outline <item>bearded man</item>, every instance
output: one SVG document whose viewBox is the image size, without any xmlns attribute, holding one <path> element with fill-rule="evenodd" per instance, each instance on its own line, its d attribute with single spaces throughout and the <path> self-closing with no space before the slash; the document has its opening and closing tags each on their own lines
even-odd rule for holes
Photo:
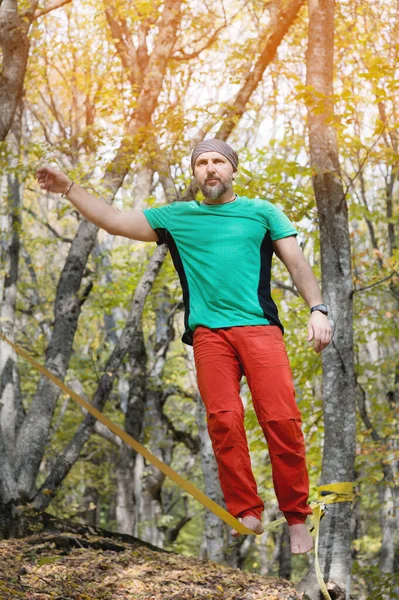
<svg viewBox="0 0 399 600">
<path fill-rule="evenodd" d="M 279 504 L 289 526 L 292 553 L 307 553 L 314 544 L 304 521 L 311 512 L 308 502 L 309 485 L 300 413 L 296 403 L 291 371 L 283 339 L 283 329 L 270 289 L 272 254 L 276 254 L 286 266 L 299 292 L 310 308 L 308 342 L 313 340 L 316 352 L 323 350 L 331 340 L 332 333 L 317 281 L 296 240 L 297 232 L 285 214 L 268 200 L 236 196 L 232 185 L 238 169 L 238 156 L 231 146 L 220 140 L 212 139 L 200 142 L 190 155 L 193 174 L 204 196 L 204 201 L 176 202 L 162 207 L 122 212 L 90 194 L 60 171 L 45 167 L 38 170 L 37 175 L 41 188 L 56 193 L 63 193 L 86 218 L 111 234 L 168 245 L 182 286 L 185 315 L 184 343 L 193 345 L 199 390 L 206 408 L 208 428 L 218 466 L 220 481 L 228 511 L 256 534 L 263 533 L 261 518 L 264 505 L 259 495 L 252 471 L 244 424 L 244 412 L 240 392 L 240 380 L 246 376 L 258 420 L 268 444 L 274 487 Z"/>
</svg>

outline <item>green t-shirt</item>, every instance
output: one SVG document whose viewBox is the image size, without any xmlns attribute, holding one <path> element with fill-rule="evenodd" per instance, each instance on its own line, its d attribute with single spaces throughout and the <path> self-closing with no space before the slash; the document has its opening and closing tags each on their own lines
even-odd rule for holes
<svg viewBox="0 0 399 600">
<path fill-rule="evenodd" d="M 278 312 L 270 292 L 271 263 L 273 251 L 272 241 L 298 234 L 284 212 L 266 200 L 237 197 L 235 201 L 225 204 L 209 205 L 195 201 L 173 203 L 162 207 L 143 210 L 150 225 L 157 233 L 160 242 L 168 245 L 182 286 L 185 309 L 185 332 L 182 339 L 185 343 L 192 344 L 192 336 L 196 327 L 200 325 L 212 328 L 219 328 L 236 326 L 276 324 L 283 330 L 278 317 Z"/>
</svg>

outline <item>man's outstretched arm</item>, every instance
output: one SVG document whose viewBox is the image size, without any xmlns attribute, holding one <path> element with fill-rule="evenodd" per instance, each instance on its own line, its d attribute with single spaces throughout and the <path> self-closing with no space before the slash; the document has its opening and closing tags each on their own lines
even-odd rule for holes
<svg viewBox="0 0 399 600">
<path fill-rule="evenodd" d="M 70 178 L 63 172 L 51 167 L 43 167 L 37 170 L 36 175 L 41 188 L 55 193 L 64 193 L 67 198 L 87 220 L 104 229 L 110 234 L 122 236 L 136 240 L 143 241 L 157 241 L 158 237 L 156 233 L 149 224 L 142 210 L 134 210 L 123 212 L 119 211 L 114 207 L 101 199 L 88 193 L 85 189 L 75 183 L 71 186 L 72 182 Z M 65 193 L 69 188 L 69 192 Z"/>
<path fill-rule="evenodd" d="M 310 266 L 306 260 L 294 236 L 290 236 L 273 242 L 274 250 L 276 254 L 285 265 L 290 273 L 294 283 L 303 299 L 312 307 L 323 303 L 320 289 L 318 283 Z M 332 338 L 332 329 L 327 316 L 317 310 L 311 314 L 308 326 L 308 341 L 314 340 L 314 347 L 317 352 L 321 352 L 330 342 Z"/>
</svg>

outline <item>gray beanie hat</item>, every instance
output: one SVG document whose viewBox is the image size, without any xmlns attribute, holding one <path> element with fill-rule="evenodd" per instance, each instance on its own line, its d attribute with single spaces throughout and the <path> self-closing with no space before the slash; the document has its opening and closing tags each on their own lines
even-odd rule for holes
<svg viewBox="0 0 399 600">
<path fill-rule="evenodd" d="M 228 159 L 232 165 L 235 172 L 237 170 L 239 161 L 237 153 L 225 142 L 221 140 L 214 138 L 215 139 L 206 140 L 199 142 L 194 148 L 192 152 L 191 159 L 191 165 L 193 173 L 196 160 L 199 156 L 201 154 L 205 152 L 212 152 L 212 151 L 220 153 Z"/>
</svg>

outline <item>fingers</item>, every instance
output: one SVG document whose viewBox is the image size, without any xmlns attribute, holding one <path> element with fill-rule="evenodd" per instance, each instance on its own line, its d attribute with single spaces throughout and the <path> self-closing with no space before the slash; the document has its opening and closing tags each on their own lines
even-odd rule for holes
<svg viewBox="0 0 399 600">
<path fill-rule="evenodd" d="M 326 348 L 329 344 L 331 340 L 331 330 L 320 330 L 314 333 L 314 348 L 317 353 L 319 353 Z"/>
<path fill-rule="evenodd" d="M 48 172 L 48 167 L 41 167 L 37 169 L 36 174 L 37 178 L 40 175 L 45 173 Z"/>
<path fill-rule="evenodd" d="M 49 190 L 54 180 L 53 176 L 50 171 L 47 167 L 42 167 L 37 170 L 36 175 L 39 184 L 41 188 L 42 189 Z"/>
<path fill-rule="evenodd" d="M 331 336 L 324 336 L 318 339 L 315 338 L 315 344 L 314 342 L 315 351 L 318 353 L 324 350 L 329 344 L 331 340 Z"/>
<path fill-rule="evenodd" d="M 314 340 L 314 349 L 318 354 L 322 351 L 328 346 L 331 341 L 332 337 L 332 329 L 330 324 L 327 318 L 324 314 L 320 313 L 318 315 L 312 316 L 315 314 L 312 314 L 308 329 L 311 329 L 312 333 L 312 337 L 308 336 L 308 341 Z"/>
<path fill-rule="evenodd" d="M 41 189 L 48 190 L 50 190 L 52 183 L 53 183 L 52 178 L 48 177 L 44 178 L 38 179 L 39 184 Z"/>
<path fill-rule="evenodd" d="M 61 171 L 57 169 L 52 167 L 45 166 L 38 169 L 36 173 L 37 180 L 42 190 L 43 189 L 55 193 L 61 193 L 65 191 L 71 182 L 70 178 L 66 174 Z"/>
</svg>

